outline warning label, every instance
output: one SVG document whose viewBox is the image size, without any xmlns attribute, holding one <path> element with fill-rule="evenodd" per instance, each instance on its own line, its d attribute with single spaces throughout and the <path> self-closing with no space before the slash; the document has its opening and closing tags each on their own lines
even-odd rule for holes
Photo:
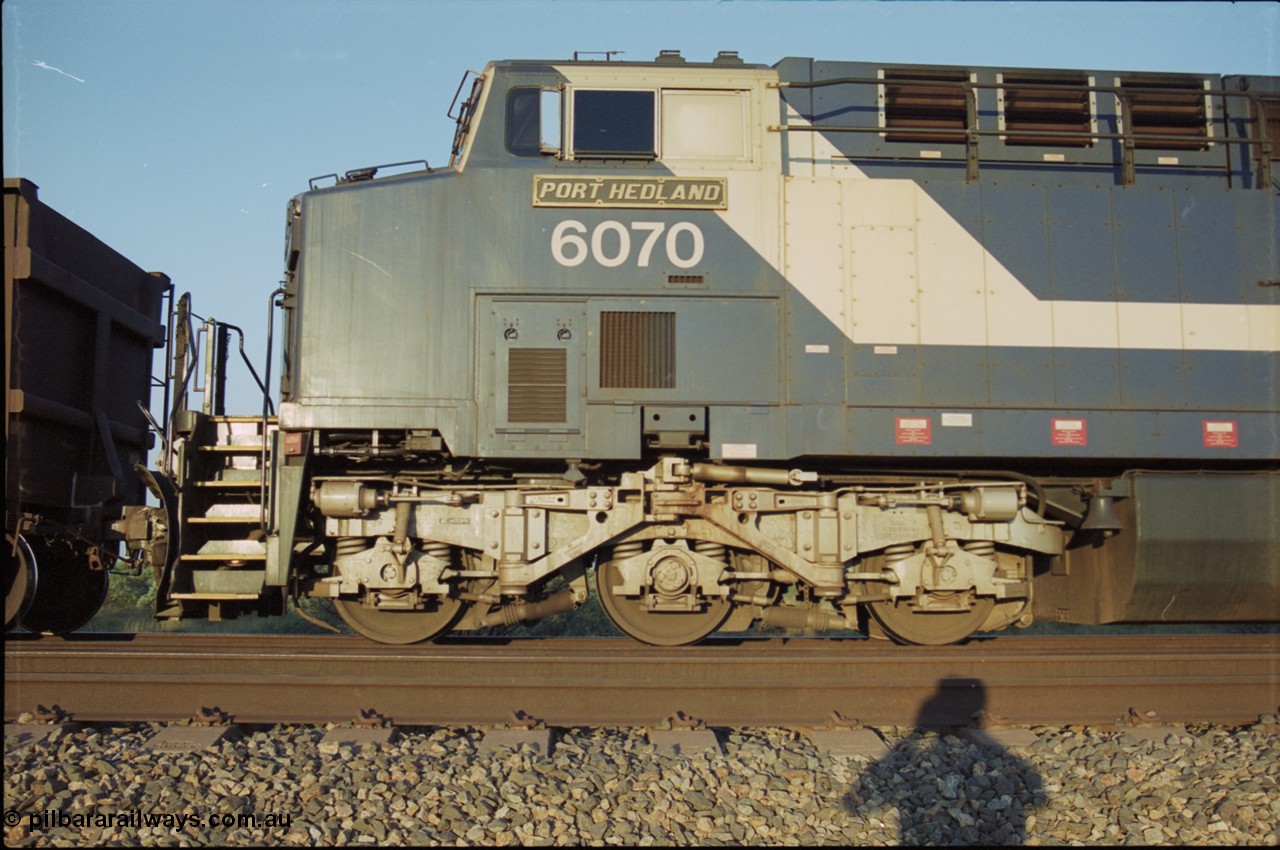
<svg viewBox="0 0 1280 850">
<path fill-rule="evenodd" d="M 1053 446 L 1087 446 L 1087 420 L 1082 418 L 1068 419 L 1060 419 L 1054 418 L 1052 422 L 1051 440 Z"/>
<path fill-rule="evenodd" d="M 931 445 L 931 420 L 926 417 L 896 417 L 896 445 Z"/>
<path fill-rule="evenodd" d="M 1238 431 L 1237 422 L 1233 420 L 1220 421 L 1206 420 L 1203 423 L 1203 446 L 1211 448 L 1238 448 Z"/>
</svg>

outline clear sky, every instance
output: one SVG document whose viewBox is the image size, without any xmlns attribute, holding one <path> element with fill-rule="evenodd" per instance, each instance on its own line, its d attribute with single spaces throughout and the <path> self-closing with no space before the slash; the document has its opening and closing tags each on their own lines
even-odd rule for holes
<svg viewBox="0 0 1280 850">
<path fill-rule="evenodd" d="M 41 198 L 146 269 L 167 272 L 181 291 L 192 291 L 196 311 L 243 326 L 260 364 L 268 296 L 282 276 L 284 206 L 313 177 L 369 165 L 425 158 L 434 166 L 447 163 L 454 123 L 444 116 L 462 74 L 493 59 L 568 58 L 576 51 L 623 50 L 622 60 L 650 60 L 662 49 L 680 49 L 689 60 L 709 60 L 720 50 L 738 50 L 747 62 L 771 64 L 786 56 L 869 61 L 1059 68 L 1280 74 L 1280 5 L 1273 3 L 906 2 L 647 0 L 473 0 L 469 2 L 389 0 L 3 0 L 3 175 L 26 177 L 39 185 Z M 238 370 L 228 401 L 233 413 L 259 409 L 246 372 Z"/>
</svg>

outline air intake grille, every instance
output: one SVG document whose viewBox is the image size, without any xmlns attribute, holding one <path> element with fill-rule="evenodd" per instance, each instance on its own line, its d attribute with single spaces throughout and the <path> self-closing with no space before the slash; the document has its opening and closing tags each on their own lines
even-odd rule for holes
<svg viewBox="0 0 1280 850">
<path fill-rule="evenodd" d="M 1255 136 L 1266 135 L 1270 141 L 1270 158 L 1274 160 L 1280 159 L 1280 98 L 1260 98 L 1255 104 L 1255 127 L 1250 133 Z M 1265 126 L 1258 126 L 1257 106 L 1261 106 L 1265 114 Z M 1255 156 L 1261 156 L 1260 147 L 1255 150 Z"/>
<path fill-rule="evenodd" d="M 567 371 L 566 350 L 560 349 L 510 348 L 508 352 L 508 421 L 514 423 L 545 422 L 564 423 L 567 417 Z"/>
<path fill-rule="evenodd" d="M 1004 113 L 1006 129 L 1010 131 L 1005 140 L 1008 145 L 1039 146 L 1046 145 L 1084 147 L 1092 144 L 1090 134 L 1092 117 L 1089 96 L 1084 78 L 1069 79 L 1049 76 L 1029 76 L 1005 75 L 1004 80 Z M 1065 131 L 1061 136 L 1037 135 L 1020 135 L 1015 131 L 1030 131 L 1034 133 L 1047 133 L 1051 131 Z M 1053 86 L 1047 89 L 1034 88 L 1037 84 Z"/>
<path fill-rule="evenodd" d="M 1155 82 L 1138 79 L 1124 79 L 1121 84 L 1128 94 L 1132 119 L 1131 131 L 1136 134 L 1161 137 L 1134 140 L 1137 149 L 1175 149 L 1204 150 L 1208 144 L 1204 139 L 1208 132 L 1205 95 L 1191 87 L 1204 84 L 1197 80 L 1189 80 L 1185 83 Z"/>
<path fill-rule="evenodd" d="M 676 384 L 676 347 L 675 338 L 676 314 L 672 312 L 602 312 L 601 317 L 601 341 L 600 384 L 601 388 L 674 388 Z"/>
<path fill-rule="evenodd" d="M 884 74 L 884 122 L 887 129 L 886 139 L 891 142 L 929 142 L 962 143 L 966 142 L 967 115 L 966 94 L 962 84 L 967 78 L 964 73 L 891 71 Z M 939 83 L 959 83 L 953 86 Z"/>
</svg>

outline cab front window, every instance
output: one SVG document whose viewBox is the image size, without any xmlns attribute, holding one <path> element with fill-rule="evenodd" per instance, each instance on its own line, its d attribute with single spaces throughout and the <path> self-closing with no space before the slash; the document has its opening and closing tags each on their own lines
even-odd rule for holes
<svg viewBox="0 0 1280 850">
<path fill-rule="evenodd" d="M 559 90 L 533 87 L 514 88 L 508 93 L 506 111 L 506 148 L 512 154 L 519 157 L 534 157 L 557 155 L 560 151 L 560 95 Z"/>
</svg>

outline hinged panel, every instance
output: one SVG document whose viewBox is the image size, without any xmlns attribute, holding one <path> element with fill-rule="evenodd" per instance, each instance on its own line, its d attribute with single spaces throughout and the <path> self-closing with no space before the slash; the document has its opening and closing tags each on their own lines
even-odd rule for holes
<svg viewBox="0 0 1280 850">
<path fill-rule="evenodd" d="M 477 374 L 477 405 L 479 409 L 481 452 L 508 456 L 570 456 L 585 451 L 583 361 L 587 332 L 584 302 L 554 299 L 536 301 L 485 296 L 478 301 Z"/>
</svg>

